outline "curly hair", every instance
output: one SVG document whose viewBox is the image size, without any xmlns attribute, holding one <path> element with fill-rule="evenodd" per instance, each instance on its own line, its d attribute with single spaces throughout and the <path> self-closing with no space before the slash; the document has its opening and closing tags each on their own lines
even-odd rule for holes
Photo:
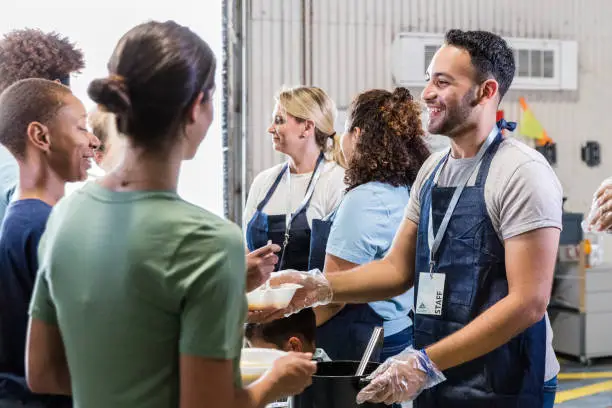
<svg viewBox="0 0 612 408">
<path fill-rule="evenodd" d="M 476 81 L 480 83 L 492 77 L 499 83 L 500 100 L 509 89 L 514 77 L 515 71 L 515 63 L 513 51 L 502 37 L 487 31 L 464 31 L 457 29 L 451 29 L 445 35 L 445 43 L 452 46 L 466 50 L 470 56 L 472 64 L 476 72 Z"/>
<path fill-rule="evenodd" d="M 38 29 L 23 29 L 9 32 L 0 41 L 0 92 L 19 80 L 31 78 L 38 78 L 50 80 L 64 80 L 72 73 L 79 73 L 84 67 L 84 57 L 82 51 L 67 39 L 54 32 L 44 33 Z"/>
<path fill-rule="evenodd" d="M 347 132 L 359 128 L 361 132 L 349 161 L 345 176 L 348 191 L 360 185 L 373 181 L 377 181 L 395 186 L 408 186 L 413 183 L 421 166 L 430 155 L 430 151 L 425 141 L 420 118 L 421 111 L 418 103 L 414 101 L 409 91 L 405 88 L 400 87 L 391 92 L 384 90 L 370 90 L 360 94 L 352 101 L 348 114 Z"/>
</svg>

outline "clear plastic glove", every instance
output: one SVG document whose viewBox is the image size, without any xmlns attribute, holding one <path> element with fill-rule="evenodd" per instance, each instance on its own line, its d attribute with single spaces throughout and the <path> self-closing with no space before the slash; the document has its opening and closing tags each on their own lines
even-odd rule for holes
<svg viewBox="0 0 612 408">
<path fill-rule="evenodd" d="M 302 286 L 296 292 L 287 308 L 282 311 L 285 317 L 298 312 L 303 309 L 311 307 L 315 307 L 330 304 L 333 298 L 333 292 L 330 283 L 325 276 L 320 270 L 315 269 L 307 272 L 301 272 L 293 270 L 286 270 L 273 274 L 270 280 L 270 285 L 273 287 L 288 283 L 298 284 Z"/>
<path fill-rule="evenodd" d="M 409 346 L 401 353 L 388 359 L 367 378 L 372 381 L 357 396 L 357 403 L 362 404 L 367 401 L 374 403 L 381 403 L 390 404 L 414 400 L 423 390 L 430 388 L 446 380 L 445 376 L 440 372 L 424 351 L 416 350 Z"/>
<path fill-rule="evenodd" d="M 612 177 L 603 181 L 594 195 L 590 211 L 587 217 L 583 222 L 583 230 L 586 232 L 609 232 L 612 227 Z"/>
</svg>

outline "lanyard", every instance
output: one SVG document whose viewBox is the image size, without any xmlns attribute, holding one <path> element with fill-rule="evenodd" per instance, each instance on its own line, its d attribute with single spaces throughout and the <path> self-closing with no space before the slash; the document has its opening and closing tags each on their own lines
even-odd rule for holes
<svg viewBox="0 0 612 408">
<path fill-rule="evenodd" d="M 291 224 L 296 215 L 308 204 L 314 192 L 315 186 L 320 176 L 322 167 L 321 164 L 324 158 L 323 154 L 321 154 L 317 161 L 314 172 L 309 182 L 305 196 L 295 212 L 291 214 L 291 172 L 288 164 L 286 167 L 287 189 L 287 207 L 285 221 L 286 224 L 283 247 L 287 246 L 289 239 L 289 233 Z"/>
<path fill-rule="evenodd" d="M 432 210 L 433 203 L 430 204 L 428 230 L 428 242 L 430 253 L 430 275 L 433 274 L 433 270 L 436 262 L 436 256 L 441 242 L 448 226 L 450 219 L 459 200 L 460 196 L 476 168 L 480 165 L 484 155 L 488 148 L 493 142 L 499 132 L 499 128 L 495 127 L 478 151 L 472 166 L 464 175 L 456 187 L 446 212 L 437 232 L 434 238 Z M 442 163 L 438 168 L 434 176 L 432 189 L 436 185 L 441 172 L 447 161 L 450 154 L 450 150 L 445 156 Z"/>
</svg>

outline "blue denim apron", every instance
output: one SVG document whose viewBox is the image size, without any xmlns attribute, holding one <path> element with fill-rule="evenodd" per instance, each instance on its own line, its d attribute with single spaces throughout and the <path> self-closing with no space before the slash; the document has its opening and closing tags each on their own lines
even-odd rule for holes
<svg viewBox="0 0 612 408">
<path fill-rule="evenodd" d="M 327 244 L 330 232 L 339 206 L 337 206 L 329 215 L 322 219 L 312 219 L 312 226 L 310 246 L 310 253 L 308 270 L 317 269 L 323 272 L 325 261 Z"/>
<path fill-rule="evenodd" d="M 315 187 L 317 172 L 321 171 L 324 158 L 322 153 L 318 159 L 307 189 L 307 195 L 306 199 L 294 214 L 268 215 L 263 210 L 273 195 L 285 174 L 289 169 L 287 163 L 283 166 L 279 174 L 263 199 L 259 204 L 255 213 L 247 225 L 246 238 L 248 250 L 252 251 L 266 245 L 269 240 L 281 247 L 280 261 L 276 266 L 275 270 L 293 269 L 301 271 L 308 270 L 312 252 L 310 250 L 312 241 L 317 239 L 319 231 L 311 231 L 306 214 L 313 194 L 308 195 L 309 190 Z M 291 216 L 288 229 L 286 220 L 288 216 Z M 314 223 L 319 220 L 313 220 L 313 229 Z M 315 257 L 321 258 L 320 254 Z M 320 270 L 324 269 L 321 264 Z M 329 227 L 326 233 L 329 234 Z"/>
<path fill-rule="evenodd" d="M 491 162 L 502 140 L 501 129 L 494 140 L 484 152 L 475 185 L 465 187 L 460 195 L 432 263 L 430 263 L 430 243 L 431 237 L 429 229 L 430 208 L 434 232 L 440 228 L 455 191 L 455 187 L 437 187 L 435 177 L 448 155 L 439 163 L 421 191 L 421 205 L 416 254 L 414 338 L 415 348 L 422 349 L 456 332 L 508 294 L 508 285 L 505 267 L 505 253 L 503 244 L 498 237 L 487 212 L 484 193 L 485 184 Z M 422 393 L 415 402 L 415 408 L 541 408 L 543 403 L 543 387 L 546 347 L 546 334 L 545 319 L 537 323 L 505 344 L 487 354 L 476 359 L 445 371 L 446 381 Z M 442 315 L 420 314 L 417 303 L 421 273 L 429 271 L 433 263 L 432 272 L 445 275 Z M 515 125 L 500 121 L 498 128 L 513 130 Z"/>
<path fill-rule="evenodd" d="M 323 349 L 333 361 L 360 361 L 366 348 L 375 327 L 379 326 L 383 326 L 384 321 L 368 304 L 346 304 L 344 308 L 336 315 L 328 321 L 316 329 L 316 342 L 317 346 Z M 382 348 L 377 348 L 372 355 L 371 361 L 380 362 L 380 357 Z"/>
<path fill-rule="evenodd" d="M 376 326 L 382 326 L 384 321 L 368 304 L 347 304 L 338 314 L 316 329 L 316 345 L 324 350 L 333 361 L 359 361 L 368 343 L 373 331 Z M 330 215 L 321 220 L 313 220 L 312 237 L 310 251 L 311 257 L 309 269 L 317 268 L 323 270 L 328 238 L 338 207 Z M 372 357 L 372 361 L 380 362 L 381 349 L 376 349 Z"/>
</svg>

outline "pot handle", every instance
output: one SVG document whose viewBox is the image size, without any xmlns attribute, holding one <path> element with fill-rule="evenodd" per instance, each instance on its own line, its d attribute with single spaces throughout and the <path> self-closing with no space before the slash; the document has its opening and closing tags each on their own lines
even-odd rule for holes
<svg viewBox="0 0 612 408">
<path fill-rule="evenodd" d="M 364 388 L 368 385 L 370 384 L 371 380 L 366 377 L 363 377 L 359 379 L 358 386 L 359 390 L 360 390 Z"/>
</svg>

